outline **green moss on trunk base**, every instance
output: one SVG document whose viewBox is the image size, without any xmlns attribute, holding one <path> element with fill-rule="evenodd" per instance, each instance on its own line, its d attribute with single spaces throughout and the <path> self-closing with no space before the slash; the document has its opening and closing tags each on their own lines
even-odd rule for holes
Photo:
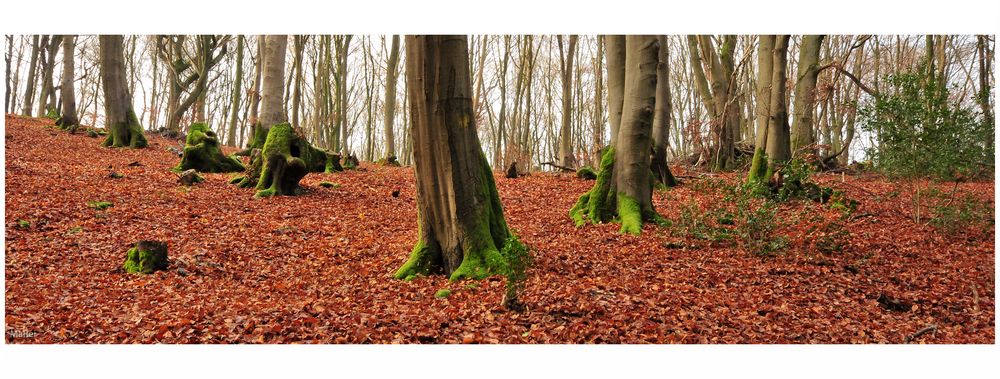
<svg viewBox="0 0 1000 379">
<path fill-rule="evenodd" d="M 621 222 L 621 227 L 620 232 L 636 235 L 641 234 L 643 219 L 643 213 L 638 201 L 622 192 L 619 192 L 617 201 L 618 205 L 617 210 L 619 218 Z"/>
<path fill-rule="evenodd" d="M 216 134 L 210 130 L 206 123 L 195 123 L 190 126 L 181 161 L 178 167 L 179 171 L 194 169 L 200 172 L 218 173 L 242 171 L 246 169 L 240 161 L 232 157 L 225 156 L 222 152 Z"/>
<path fill-rule="evenodd" d="M 111 126 L 110 132 L 102 145 L 106 147 L 120 147 L 141 148 L 147 147 L 148 143 L 143 133 L 143 130 L 133 111 L 129 110 L 127 116 L 127 120 L 123 123 Z"/>
<path fill-rule="evenodd" d="M 122 267 L 126 273 L 136 273 L 149 274 L 158 270 L 164 270 L 168 267 L 167 250 L 167 244 L 155 241 L 140 241 L 132 248 L 127 253 L 127 257 Z"/>
<path fill-rule="evenodd" d="M 609 209 L 609 203 L 612 205 L 615 199 L 610 197 L 612 195 L 611 191 L 613 175 L 615 149 L 612 147 L 607 147 L 602 155 L 601 166 L 594 185 L 591 190 L 581 196 L 570 212 L 570 216 L 578 227 L 588 222 L 599 223 L 608 221 L 611 217 L 612 213 Z"/>
</svg>

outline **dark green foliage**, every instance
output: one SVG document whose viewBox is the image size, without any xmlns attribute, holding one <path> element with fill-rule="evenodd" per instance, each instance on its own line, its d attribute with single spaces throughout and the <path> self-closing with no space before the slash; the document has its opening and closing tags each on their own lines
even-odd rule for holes
<svg viewBox="0 0 1000 379">
<path fill-rule="evenodd" d="M 243 164 L 235 158 L 226 156 L 222 153 L 217 136 L 205 123 L 193 123 L 190 127 L 181 161 L 178 167 L 178 171 L 192 169 L 202 172 L 214 173 L 237 172 L 245 170 Z"/>
<path fill-rule="evenodd" d="M 888 86 L 870 102 L 864 105 L 860 111 L 860 124 L 865 131 L 873 134 L 877 142 L 867 152 L 876 168 L 890 177 L 909 178 L 926 177 L 945 180 L 992 175 L 994 158 L 994 123 L 966 106 L 952 101 L 950 92 L 943 81 L 921 68 L 914 72 L 889 75 L 886 79 Z"/>
</svg>

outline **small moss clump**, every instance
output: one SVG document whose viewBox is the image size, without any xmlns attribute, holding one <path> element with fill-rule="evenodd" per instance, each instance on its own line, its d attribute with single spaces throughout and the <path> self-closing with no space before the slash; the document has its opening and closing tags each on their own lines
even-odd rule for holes
<svg viewBox="0 0 1000 379">
<path fill-rule="evenodd" d="M 110 202 L 104 201 L 89 201 L 91 202 L 87 202 L 88 207 L 98 210 L 104 210 L 113 206 L 114 205 Z"/>
<path fill-rule="evenodd" d="M 25 229 L 31 226 L 31 222 L 24 220 L 17 220 L 18 227 L 22 229 Z"/>
<path fill-rule="evenodd" d="M 330 182 L 328 181 L 323 181 L 319 183 L 319 186 L 326 188 L 339 188 L 340 186 L 339 184 Z"/>
<path fill-rule="evenodd" d="M 445 298 L 451 295 L 451 290 L 447 289 L 441 289 L 434 294 L 435 298 Z"/>
<path fill-rule="evenodd" d="M 189 129 L 181 161 L 175 170 L 181 171 L 192 169 L 202 172 L 216 173 L 229 172 L 238 172 L 246 169 L 238 159 L 223 154 L 216 135 L 206 123 L 193 123 Z"/>
</svg>

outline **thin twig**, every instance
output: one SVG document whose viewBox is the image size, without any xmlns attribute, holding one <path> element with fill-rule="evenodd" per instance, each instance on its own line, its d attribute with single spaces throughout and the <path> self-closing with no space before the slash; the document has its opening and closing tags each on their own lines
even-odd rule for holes
<svg viewBox="0 0 1000 379">
<path fill-rule="evenodd" d="M 904 344 L 909 344 L 915 339 L 927 333 L 932 332 L 937 330 L 938 326 L 933 324 L 919 330 L 912 335 L 908 336 L 904 339 Z"/>
</svg>

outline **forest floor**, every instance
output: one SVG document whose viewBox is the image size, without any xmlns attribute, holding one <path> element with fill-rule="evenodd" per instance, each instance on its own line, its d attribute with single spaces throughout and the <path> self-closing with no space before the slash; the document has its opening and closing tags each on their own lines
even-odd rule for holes
<svg viewBox="0 0 1000 379">
<path fill-rule="evenodd" d="M 177 142 L 150 135 L 150 148 L 139 150 L 101 148 L 98 139 L 45 127 L 50 121 L 6 116 L 5 314 L 7 343 L 775 343 L 904 343 L 995 343 L 994 221 L 948 234 L 912 219 L 907 188 L 873 175 L 816 174 L 817 181 L 843 191 L 861 204 L 851 217 L 809 200 L 779 203 L 776 232 L 788 242 L 777 255 L 750 255 L 741 244 L 725 238 L 699 238 L 681 229 L 714 209 L 728 206 L 723 189 L 741 175 L 701 176 L 682 172 L 683 185 L 654 193 L 654 205 L 674 226 L 647 225 L 639 237 L 618 234 L 618 224 L 575 226 L 566 212 L 593 183 L 570 175 L 540 174 L 496 181 L 509 225 L 531 249 L 535 260 L 521 298 L 527 309 L 519 314 L 502 308 L 503 277 L 451 283 L 443 276 L 394 281 L 392 274 L 405 261 L 417 237 L 413 169 L 362 165 L 360 170 L 332 174 L 312 173 L 304 177 L 302 196 L 255 199 L 252 191 L 227 184 L 229 174 L 206 174 L 206 182 L 190 187 L 181 187 L 171 169 L 180 159 L 166 149 Z M 131 244 L 140 239 L 163 240 L 169 244 L 170 268 L 147 276 L 126 274 L 119 269 Z M 994 182 L 959 184 L 957 193 L 974 196 L 993 208 Z M 87 203 L 109 201 L 112 207 L 98 211 Z M 451 289 L 450 297 L 434 297 L 440 289 Z M 320 187 L 321 180 L 339 184 L 333 188 Z M 110 178 L 111 170 L 125 177 Z"/>
</svg>

